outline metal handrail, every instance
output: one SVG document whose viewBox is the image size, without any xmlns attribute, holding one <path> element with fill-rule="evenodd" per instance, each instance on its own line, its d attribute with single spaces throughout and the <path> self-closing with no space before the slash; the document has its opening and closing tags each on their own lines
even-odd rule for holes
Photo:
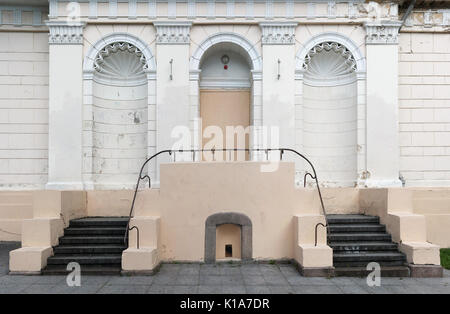
<svg viewBox="0 0 450 314">
<path fill-rule="evenodd" d="M 143 164 L 140 170 L 134 194 L 128 219 L 126 231 L 124 238 L 124 243 L 126 246 L 126 241 L 129 233 L 132 229 L 136 229 L 138 234 L 138 242 L 139 242 L 139 231 L 138 226 L 129 227 L 132 216 L 139 187 L 141 180 L 148 179 L 149 181 L 149 188 L 151 188 L 151 179 L 147 174 L 143 175 L 144 168 L 150 161 L 163 154 L 169 154 L 169 156 L 175 155 L 175 153 L 191 153 L 193 157 L 193 161 L 195 161 L 195 153 L 211 152 L 213 155 L 217 152 L 237 152 L 242 151 L 250 153 L 251 152 L 264 152 L 266 155 L 266 160 L 269 160 L 269 153 L 273 151 L 278 151 L 280 154 L 280 161 L 282 161 L 283 155 L 286 152 L 291 152 L 305 160 L 310 166 L 312 170 L 312 174 L 307 172 L 304 177 L 304 188 L 306 185 L 306 180 L 308 175 L 311 179 L 315 180 L 316 186 L 321 204 L 322 212 L 325 218 L 325 225 L 318 223 L 315 227 L 315 246 L 317 246 L 317 227 L 320 225 L 324 226 L 327 230 L 327 234 L 329 233 L 327 216 L 315 168 L 311 161 L 307 157 L 293 149 L 287 148 L 266 148 L 262 149 L 258 148 L 254 149 L 240 149 L 236 148 L 230 149 L 223 148 L 221 149 L 194 149 L 186 150 L 182 149 L 176 150 L 163 150 L 148 158 Z M 136 245 L 139 249 L 139 243 Z"/>
</svg>

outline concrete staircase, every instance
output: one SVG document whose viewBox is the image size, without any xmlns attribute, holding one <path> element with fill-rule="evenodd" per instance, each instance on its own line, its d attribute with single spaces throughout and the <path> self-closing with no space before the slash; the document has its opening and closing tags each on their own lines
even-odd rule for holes
<svg viewBox="0 0 450 314">
<path fill-rule="evenodd" d="M 69 227 L 64 230 L 64 236 L 59 239 L 59 245 L 53 248 L 54 256 L 49 257 L 47 261 L 47 267 L 41 272 L 44 274 L 66 274 L 70 272 L 66 269 L 69 262 L 76 262 L 80 264 L 82 274 L 119 274 L 121 271 L 122 253 L 126 248 L 124 243 L 124 239 L 128 218 L 116 217 L 108 217 L 100 218 L 83 218 L 70 221 Z"/>
<path fill-rule="evenodd" d="M 371 272 L 366 270 L 366 266 L 371 262 L 376 262 L 380 264 L 381 268 L 381 275 L 385 277 L 409 277 L 409 269 L 406 265 L 406 256 L 398 250 L 398 245 L 392 242 L 391 235 L 386 232 L 386 227 L 379 222 L 379 217 L 375 217 L 362 215 L 328 215 L 329 231 L 328 239 L 329 245 L 333 250 L 333 262 L 336 276 L 365 276 Z"/>
</svg>

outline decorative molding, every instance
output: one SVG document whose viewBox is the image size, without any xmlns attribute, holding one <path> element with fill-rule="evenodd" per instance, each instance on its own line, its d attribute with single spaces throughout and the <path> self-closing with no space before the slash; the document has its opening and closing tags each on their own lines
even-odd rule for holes
<svg viewBox="0 0 450 314">
<path fill-rule="evenodd" d="M 49 0 L 49 18 L 54 18 L 58 17 L 58 4 L 57 0 Z"/>
<path fill-rule="evenodd" d="M 450 24 L 450 10 L 445 10 L 442 12 L 443 16 L 443 20 L 442 25 L 445 26 L 449 26 Z"/>
<path fill-rule="evenodd" d="M 287 0 L 286 3 L 286 18 L 291 19 L 294 17 L 294 0 Z"/>
<path fill-rule="evenodd" d="M 168 18 L 171 19 L 175 19 L 177 16 L 177 5 L 176 0 L 169 0 L 168 3 Z"/>
<path fill-rule="evenodd" d="M 138 49 L 142 53 L 145 58 L 147 66 L 146 67 L 146 72 L 152 71 L 156 71 L 156 64 L 155 59 L 148 45 L 137 37 L 131 34 L 127 33 L 113 33 L 104 37 L 99 40 L 90 48 L 85 57 L 83 67 L 83 73 L 92 73 L 95 71 L 95 67 L 94 63 L 100 51 L 101 51 L 106 47 L 112 45 L 116 43 L 126 43 L 130 44 Z"/>
<path fill-rule="evenodd" d="M 117 0 L 110 0 L 109 3 L 109 18 L 116 18 L 117 16 L 118 7 Z"/>
<path fill-rule="evenodd" d="M 235 1 L 233 0 L 228 0 L 226 1 L 227 13 L 227 18 L 229 19 L 234 18 Z"/>
<path fill-rule="evenodd" d="M 231 43 L 241 47 L 246 51 L 251 61 L 251 65 L 252 71 L 250 72 L 261 73 L 262 71 L 262 59 L 260 55 L 254 45 L 245 38 L 235 33 L 221 32 L 212 35 L 205 39 L 197 48 L 192 56 L 190 60 L 190 67 L 191 79 L 195 72 L 200 70 L 200 62 L 204 54 L 208 49 L 217 44 L 222 43 Z"/>
<path fill-rule="evenodd" d="M 159 44 L 190 44 L 190 29 L 193 23 L 189 22 L 155 22 L 154 25 L 156 28 L 157 33 L 156 34 L 156 42 Z"/>
<path fill-rule="evenodd" d="M 148 0 L 148 17 L 151 19 L 155 19 L 157 14 L 156 9 L 156 0 Z"/>
<path fill-rule="evenodd" d="M 427 10 L 429 11 L 424 12 L 424 27 L 432 27 L 433 22 L 432 19 L 432 12 L 431 10 Z"/>
<path fill-rule="evenodd" d="M 357 69 L 355 60 L 351 52 L 344 46 L 336 42 L 322 42 L 322 43 L 315 45 L 307 54 L 304 59 L 302 67 L 304 71 L 310 70 L 310 66 L 311 62 L 313 56 L 320 54 L 323 52 L 334 52 L 337 56 L 342 56 L 345 61 L 344 62 L 346 66 L 342 68 L 338 69 L 338 71 L 344 70 L 347 72 L 355 72 Z M 342 73 L 334 72 L 333 76 L 340 75 L 347 73 Z"/>
<path fill-rule="evenodd" d="M 308 2 L 310 3 L 307 3 L 307 19 L 314 19 L 315 17 L 315 12 L 316 4 L 312 2 Z"/>
<path fill-rule="evenodd" d="M 0 5 L 0 25 L 26 26 L 41 26 L 45 25 L 42 20 L 42 15 L 48 15 L 48 11 L 46 7 L 28 6 Z M 29 15 L 31 12 L 31 20 L 30 22 Z M 24 16 L 27 15 L 27 17 Z"/>
<path fill-rule="evenodd" d="M 196 18 L 196 1 L 194 0 L 188 0 L 188 17 L 189 19 L 193 19 Z"/>
<path fill-rule="evenodd" d="M 266 5 L 265 18 L 268 19 L 273 19 L 274 13 L 273 15 L 274 7 L 273 0 L 266 0 Z"/>
<path fill-rule="evenodd" d="M 98 0 L 89 0 L 89 17 L 90 19 L 94 19 L 98 17 Z"/>
<path fill-rule="evenodd" d="M 402 22 L 391 22 L 389 23 L 365 23 L 364 25 L 366 29 L 366 44 L 398 44 L 398 32 Z"/>
<path fill-rule="evenodd" d="M 357 7 L 354 3 L 350 2 L 348 5 L 348 16 L 350 19 L 354 19 L 358 17 L 357 16 L 358 12 Z"/>
<path fill-rule="evenodd" d="M 357 75 L 366 72 L 366 65 L 365 58 L 362 53 L 360 49 L 356 43 L 348 37 L 339 33 L 333 32 L 325 32 L 312 37 L 311 39 L 304 43 L 302 43 L 302 49 L 299 50 L 296 55 L 296 71 L 304 72 L 305 70 L 304 63 L 305 65 L 305 60 L 310 53 L 313 48 L 322 43 L 336 43 L 346 48 L 352 55 L 356 63 L 356 67 L 355 70 Z"/>
<path fill-rule="evenodd" d="M 254 1 L 252 0 L 247 0 L 246 3 L 246 18 L 249 19 L 254 19 Z"/>
<path fill-rule="evenodd" d="M 45 24 L 49 27 L 49 44 L 83 44 L 83 29 L 85 25 L 84 23 L 73 23 L 68 24 L 67 22 L 52 22 L 50 21 Z"/>
<path fill-rule="evenodd" d="M 136 19 L 137 17 L 137 0 L 130 0 L 129 3 L 129 7 L 128 14 L 130 19 Z"/>
<path fill-rule="evenodd" d="M 332 19 L 336 18 L 336 2 L 334 1 L 329 1 L 328 4 L 327 10 L 328 14 L 328 18 Z"/>
<path fill-rule="evenodd" d="M 262 44 L 295 44 L 295 29 L 298 24 L 296 23 L 259 23 L 262 30 Z"/>
<path fill-rule="evenodd" d="M 390 6 L 389 11 L 389 15 L 392 17 L 397 17 L 398 15 L 398 3 L 391 3 Z"/>
<path fill-rule="evenodd" d="M 97 55 L 94 61 L 94 69 L 98 74 L 93 78 L 97 81 L 104 84 L 135 86 L 145 84 L 147 81 L 147 77 L 145 74 L 149 67 L 148 63 L 142 51 L 132 44 L 125 42 L 115 42 L 104 47 Z"/>
<path fill-rule="evenodd" d="M 208 0 L 207 5 L 207 15 L 209 19 L 214 19 L 215 17 L 215 1 L 213 0 Z"/>
<path fill-rule="evenodd" d="M 16 25 L 21 25 L 22 23 L 22 11 L 18 8 L 14 8 L 13 13 L 13 24 Z"/>
</svg>

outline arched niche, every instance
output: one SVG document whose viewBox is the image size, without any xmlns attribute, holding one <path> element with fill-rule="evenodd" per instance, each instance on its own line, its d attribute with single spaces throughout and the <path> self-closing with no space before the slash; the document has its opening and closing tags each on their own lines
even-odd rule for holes
<svg viewBox="0 0 450 314">
<path fill-rule="evenodd" d="M 234 82 L 241 87 L 244 84 L 249 84 L 250 88 L 250 124 L 251 128 L 250 139 L 250 148 L 257 148 L 261 142 L 261 135 L 258 128 L 262 126 L 262 59 L 256 47 L 245 38 L 235 33 L 221 32 L 212 35 L 205 39 L 197 48 L 191 57 L 190 62 L 190 78 L 191 92 L 190 96 L 191 116 L 192 125 L 191 130 L 194 138 L 200 138 L 201 134 L 199 119 L 201 118 L 200 113 L 200 87 L 208 84 L 208 77 L 208 73 L 202 77 L 202 67 L 208 63 L 208 57 L 219 51 L 235 54 L 248 66 L 250 76 L 248 82 L 242 82 L 246 79 L 241 75 L 241 82 Z M 222 86 L 228 84 L 233 86 L 232 79 L 227 82 L 222 81 L 217 83 Z M 195 141 L 194 148 L 200 148 L 198 141 Z M 209 80 L 210 84 L 215 80 Z M 255 154 L 252 159 L 256 158 Z"/>
<path fill-rule="evenodd" d="M 342 35 L 334 33 L 325 33 L 312 38 L 297 55 L 296 84 L 296 101 L 297 112 L 302 116 L 301 123 L 296 124 L 297 132 L 300 136 L 297 140 L 297 148 L 305 153 L 315 164 L 318 172 L 320 182 L 327 186 L 354 186 L 362 181 L 360 177 L 365 168 L 365 121 L 361 114 L 365 111 L 365 60 L 356 45 L 349 39 Z M 298 177 L 303 177 L 304 165 L 299 164 L 297 168 Z"/>
<path fill-rule="evenodd" d="M 130 34 L 116 33 L 102 39 L 92 47 L 86 56 L 84 64 L 84 121 L 83 174 L 86 189 L 116 189 L 129 188 L 134 185 L 141 166 L 147 157 L 156 151 L 156 136 L 155 95 L 156 91 L 154 58 L 146 44 Z M 156 175 L 155 166 L 151 165 L 148 171 L 151 176 Z"/>
</svg>

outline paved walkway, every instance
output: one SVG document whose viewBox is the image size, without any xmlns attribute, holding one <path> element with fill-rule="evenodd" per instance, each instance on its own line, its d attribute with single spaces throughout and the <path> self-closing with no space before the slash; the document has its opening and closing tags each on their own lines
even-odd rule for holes
<svg viewBox="0 0 450 314">
<path fill-rule="evenodd" d="M 444 278 L 423 279 L 407 278 L 382 278 L 380 287 L 368 287 L 364 278 L 306 278 L 301 276 L 292 265 L 248 264 L 244 265 L 228 264 L 215 265 L 195 264 L 164 264 L 155 276 L 82 276 L 81 281 L 81 287 L 67 287 L 65 276 L 8 276 L 8 252 L 18 247 L 18 244 L 10 244 L 0 243 L 0 294 L 9 293 L 152 293 L 194 293 L 198 294 L 221 293 L 241 294 L 246 293 L 258 294 L 263 293 L 291 293 L 304 294 L 317 293 L 321 294 L 332 293 L 374 293 L 378 294 L 405 293 L 441 293 L 450 294 L 450 271 L 446 270 Z"/>
</svg>

